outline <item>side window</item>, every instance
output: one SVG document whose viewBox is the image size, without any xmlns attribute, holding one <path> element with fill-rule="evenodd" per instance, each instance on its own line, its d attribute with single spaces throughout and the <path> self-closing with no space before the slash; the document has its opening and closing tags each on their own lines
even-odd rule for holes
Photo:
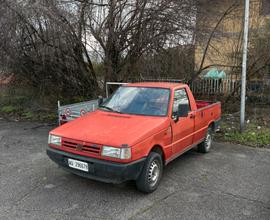
<svg viewBox="0 0 270 220">
<path fill-rule="evenodd" d="M 181 108 L 187 108 L 189 112 L 190 110 L 190 103 L 185 89 L 178 89 L 180 90 L 175 90 L 174 95 L 173 109 L 173 113 L 177 113 L 178 109 L 178 106 L 181 105 Z"/>
</svg>

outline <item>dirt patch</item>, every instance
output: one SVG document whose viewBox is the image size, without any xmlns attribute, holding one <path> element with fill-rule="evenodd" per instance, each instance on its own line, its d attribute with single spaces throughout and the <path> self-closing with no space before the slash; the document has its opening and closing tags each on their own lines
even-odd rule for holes
<svg viewBox="0 0 270 220">
<path fill-rule="evenodd" d="M 246 113 L 246 128 L 244 133 L 240 133 L 239 129 L 240 123 L 240 111 L 232 114 L 228 113 L 223 113 L 220 132 L 216 136 L 217 140 L 221 141 L 225 141 L 229 142 L 242 144 L 255 147 L 261 147 L 270 148 L 270 126 L 269 128 L 270 120 L 270 106 L 258 105 L 250 106 L 247 106 Z"/>
</svg>

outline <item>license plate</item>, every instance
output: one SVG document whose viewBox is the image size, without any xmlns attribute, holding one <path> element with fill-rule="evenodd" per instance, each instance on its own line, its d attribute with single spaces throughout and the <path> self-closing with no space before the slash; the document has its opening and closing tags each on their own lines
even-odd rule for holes
<svg viewBox="0 0 270 220">
<path fill-rule="evenodd" d="M 72 159 L 71 160 L 69 157 L 68 162 L 69 167 L 80 170 L 88 172 L 89 171 L 88 164 L 88 163 Z"/>
</svg>

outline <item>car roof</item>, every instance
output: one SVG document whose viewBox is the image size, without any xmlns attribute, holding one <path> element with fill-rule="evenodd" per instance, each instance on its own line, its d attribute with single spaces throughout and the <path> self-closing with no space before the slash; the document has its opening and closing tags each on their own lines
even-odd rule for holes
<svg viewBox="0 0 270 220">
<path fill-rule="evenodd" d="M 187 84 L 179 83 L 161 82 L 141 82 L 139 83 L 130 83 L 123 86 L 127 86 L 142 87 L 148 87 L 159 88 L 163 88 L 174 89 L 172 88 L 183 86 Z"/>
</svg>

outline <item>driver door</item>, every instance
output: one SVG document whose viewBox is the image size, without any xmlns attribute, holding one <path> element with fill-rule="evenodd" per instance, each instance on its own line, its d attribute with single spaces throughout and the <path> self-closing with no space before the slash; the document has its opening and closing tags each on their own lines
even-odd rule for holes
<svg viewBox="0 0 270 220">
<path fill-rule="evenodd" d="M 186 149 L 193 144 L 194 128 L 195 122 L 195 118 L 192 112 L 191 111 L 189 99 L 187 93 L 185 89 L 178 89 L 174 91 L 173 110 L 172 115 L 177 114 L 179 103 L 181 106 L 185 105 L 187 109 L 188 107 L 189 114 L 185 117 L 181 117 L 180 116 L 178 120 L 175 120 L 171 119 L 171 123 L 173 134 L 173 143 L 172 148 L 174 156 L 175 155 L 180 154 Z"/>
</svg>

